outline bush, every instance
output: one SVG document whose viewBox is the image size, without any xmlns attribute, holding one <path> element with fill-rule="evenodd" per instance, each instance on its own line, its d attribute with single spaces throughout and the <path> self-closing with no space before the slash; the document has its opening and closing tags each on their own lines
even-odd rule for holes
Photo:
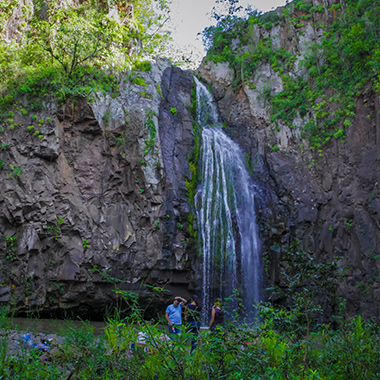
<svg viewBox="0 0 380 380">
<path fill-rule="evenodd" d="M 158 324 L 142 320 L 138 299 L 129 292 L 123 294 L 130 307 L 127 315 L 122 308 L 107 319 L 105 334 L 96 335 L 90 323 L 84 322 L 81 327 L 76 327 L 69 321 L 65 322 L 64 337 L 63 344 L 50 351 L 48 361 L 43 360 L 40 352 L 23 348 L 16 354 L 8 349 L 11 328 L 4 312 L 0 318 L 1 333 L 0 348 L 0 374 L 1 378 L 24 379 L 59 379 L 66 378 L 99 380 L 124 379 L 165 379 L 174 378 L 186 380 L 229 379 L 344 379 L 378 379 L 378 359 L 380 352 L 380 337 L 378 329 L 371 321 L 365 321 L 359 316 L 347 319 L 344 313 L 336 318 L 339 328 L 333 331 L 328 324 L 317 326 L 309 336 L 294 334 L 290 327 L 299 323 L 292 317 L 292 311 L 275 308 L 269 304 L 259 306 L 261 318 L 255 326 L 246 325 L 235 319 L 227 320 L 222 329 L 211 332 L 202 330 L 198 337 L 196 350 L 190 355 L 190 344 L 192 336 L 183 329 L 182 335 L 175 340 L 166 339 L 166 331 Z M 145 348 L 136 344 L 138 332 L 145 333 Z"/>
</svg>

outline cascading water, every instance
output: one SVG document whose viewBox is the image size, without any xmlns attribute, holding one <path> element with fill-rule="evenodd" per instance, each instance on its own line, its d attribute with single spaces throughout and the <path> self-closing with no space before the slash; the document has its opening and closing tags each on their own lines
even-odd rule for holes
<svg viewBox="0 0 380 380">
<path fill-rule="evenodd" d="M 204 86 L 196 79 L 197 89 L 197 121 L 202 126 L 201 169 L 203 181 L 201 187 L 197 193 L 195 201 L 197 212 L 203 261 L 203 309 L 202 323 L 206 323 L 213 300 L 217 297 L 224 299 L 231 297 L 229 304 L 230 309 L 238 310 L 238 297 L 243 301 L 245 311 L 243 311 L 248 322 L 254 321 L 255 313 L 255 305 L 260 301 L 262 272 L 261 267 L 260 248 L 254 204 L 254 196 L 255 192 L 250 178 L 242 159 L 243 155 L 239 146 L 223 133 L 212 97 Z"/>
</svg>

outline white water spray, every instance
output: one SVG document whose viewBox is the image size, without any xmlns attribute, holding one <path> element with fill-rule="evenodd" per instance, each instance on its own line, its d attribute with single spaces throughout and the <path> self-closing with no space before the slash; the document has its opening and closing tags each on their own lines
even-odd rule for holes
<svg viewBox="0 0 380 380">
<path fill-rule="evenodd" d="M 202 84 L 196 80 L 197 88 L 197 120 L 203 129 L 202 135 L 201 160 L 201 170 L 203 182 L 196 196 L 195 201 L 197 212 L 203 261 L 203 309 L 202 323 L 205 324 L 208 318 L 208 314 L 214 298 L 218 297 L 224 299 L 232 297 L 229 303 L 230 309 L 238 310 L 249 322 L 253 321 L 255 314 L 255 306 L 261 299 L 261 280 L 262 276 L 260 244 L 257 230 L 254 200 L 255 192 L 250 178 L 242 159 L 243 155 L 239 146 L 224 134 L 218 122 L 218 117 L 212 96 Z M 237 298 L 242 299 L 245 310 L 239 310 Z"/>
</svg>

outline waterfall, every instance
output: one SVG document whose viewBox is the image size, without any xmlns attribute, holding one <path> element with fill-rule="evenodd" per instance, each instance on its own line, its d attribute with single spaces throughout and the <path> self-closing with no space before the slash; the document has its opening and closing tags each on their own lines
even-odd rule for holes
<svg viewBox="0 0 380 380">
<path fill-rule="evenodd" d="M 203 258 L 203 277 L 202 281 L 203 301 L 203 307 L 202 324 L 208 324 L 209 312 L 215 297 L 225 299 L 231 297 L 231 301 L 227 302 L 230 310 L 235 310 L 249 322 L 253 321 L 255 314 L 254 305 L 260 301 L 262 271 L 261 267 L 260 246 L 256 221 L 254 198 L 255 193 L 253 185 L 243 161 L 243 155 L 240 147 L 225 134 L 218 123 L 218 116 L 212 96 L 200 82 L 196 79 L 197 93 L 197 120 L 202 129 L 201 164 L 202 183 L 195 198 L 199 229 L 201 254 Z M 237 298 L 236 294 L 243 302 L 244 310 L 239 309 Z"/>
</svg>

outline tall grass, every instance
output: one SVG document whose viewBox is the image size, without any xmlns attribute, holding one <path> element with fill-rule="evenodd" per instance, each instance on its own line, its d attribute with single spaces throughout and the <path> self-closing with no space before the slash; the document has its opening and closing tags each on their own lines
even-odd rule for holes
<svg viewBox="0 0 380 380">
<path fill-rule="evenodd" d="M 167 339 L 164 329 L 159 325 L 127 316 L 122 319 L 121 314 L 108 318 L 104 335 L 96 335 L 90 323 L 83 323 L 80 328 L 72 326 L 65 331 L 63 343 L 50 349 L 46 354 L 20 344 L 16 353 L 11 347 L 10 335 L 11 329 L 3 313 L 0 319 L 1 332 L 0 351 L 0 379 L 186 379 L 356 379 L 380 379 L 379 367 L 380 345 L 380 337 L 378 327 L 370 321 L 364 321 L 360 316 L 340 321 L 339 329 L 333 331 L 329 325 L 319 326 L 307 339 L 280 329 L 274 330 L 272 323 L 262 323 L 255 327 L 240 324 L 235 320 L 228 321 L 223 329 L 218 332 L 202 331 L 198 337 L 197 349 L 190 355 L 191 336 L 184 331 L 176 340 Z M 136 344 L 139 330 L 146 334 L 146 344 L 141 346 Z"/>
</svg>

